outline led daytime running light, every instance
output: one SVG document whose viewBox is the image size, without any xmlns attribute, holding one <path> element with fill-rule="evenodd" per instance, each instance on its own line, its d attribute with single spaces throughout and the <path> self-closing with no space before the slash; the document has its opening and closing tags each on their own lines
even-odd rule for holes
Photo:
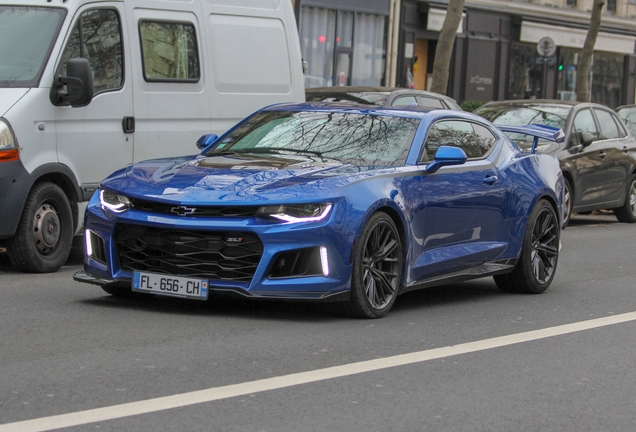
<svg viewBox="0 0 636 432">
<path fill-rule="evenodd" d="M 316 216 L 310 217 L 297 217 L 285 214 L 284 213 L 272 214 L 271 217 L 281 220 L 285 222 L 293 223 L 302 222 L 312 222 L 319 221 L 325 218 L 329 213 L 333 205 L 331 204 L 326 205 L 321 214 Z"/>
</svg>

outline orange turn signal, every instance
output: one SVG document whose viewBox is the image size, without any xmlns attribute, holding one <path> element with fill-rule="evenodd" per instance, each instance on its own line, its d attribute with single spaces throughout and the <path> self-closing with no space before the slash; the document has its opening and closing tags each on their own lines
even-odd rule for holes
<svg viewBox="0 0 636 432">
<path fill-rule="evenodd" d="M 14 149 L 10 150 L 0 150 L 0 162 L 4 162 L 13 161 L 19 160 L 19 154 L 17 149 Z"/>
</svg>

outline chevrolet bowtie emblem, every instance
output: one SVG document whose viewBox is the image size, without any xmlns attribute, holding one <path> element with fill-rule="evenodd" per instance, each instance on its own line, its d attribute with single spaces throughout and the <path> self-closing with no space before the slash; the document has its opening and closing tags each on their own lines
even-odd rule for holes
<svg viewBox="0 0 636 432">
<path fill-rule="evenodd" d="M 191 207 L 183 206 L 180 206 L 176 207 L 172 207 L 170 211 L 180 216 L 191 215 L 195 213 L 196 209 L 197 208 Z"/>
</svg>

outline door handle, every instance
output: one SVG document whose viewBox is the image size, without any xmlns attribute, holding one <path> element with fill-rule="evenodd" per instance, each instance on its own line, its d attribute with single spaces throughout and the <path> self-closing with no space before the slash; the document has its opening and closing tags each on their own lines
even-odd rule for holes
<svg viewBox="0 0 636 432">
<path fill-rule="evenodd" d="M 122 124 L 123 132 L 126 133 L 131 133 L 135 132 L 135 117 L 133 116 L 127 116 L 122 119 Z"/>
<path fill-rule="evenodd" d="M 599 154 L 599 156 L 602 160 L 603 159 L 606 157 L 606 153 L 603 151 L 602 150 Z"/>
<path fill-rule="evenodd" d="M 498 176 L 494 175 L 490 176 L 490 175 L 484 179 L 484 183 L 485 183 L 489 185 L 493 185 L 494 183 L 498 181 Z"/>
</svg>

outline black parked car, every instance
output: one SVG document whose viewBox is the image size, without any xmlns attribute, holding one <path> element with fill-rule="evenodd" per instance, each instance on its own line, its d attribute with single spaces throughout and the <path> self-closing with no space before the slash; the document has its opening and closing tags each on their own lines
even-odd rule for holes
<svg viewBox="0 0 636 432">
<path fill-rule="evenodd" d="M 447 109 L 463 111 L 459 104 L 453 98 L 440 94 L 421 90 L 398 88 L 400 87 L 377 87 L 339 86 L 331 86 L 329 87 L 315 87 L 306 89 L 306 100 L 309 102 L 353 102 L 373 105 L 395 107 L 401 107 L 418 106 L 430 108 Z"/>
<path fill-rule="evenodd" d="M 564 227 L 569 221 L 571 213 L 605 209 L 613 209 L 619 221 L 632 223 L 636 222 L 636 140 L 630 133 L 614 111 L 600 104 L 571 101 L 549 100 L 514 100 L 510 101 L 489 102 L 473 112 L 496 124 L 515 125 L 539 124 L 562 128 L 566 135 L 565 142 L 558 144 L 539 141 L 537 151 L 556 155 L 560 161 L 562 171 L 566 180 L 566 186 Z M 533 140 L 530 136 L 516 135 L 510 137 L 522 148 L 530 148 Z"/>
</svg>

